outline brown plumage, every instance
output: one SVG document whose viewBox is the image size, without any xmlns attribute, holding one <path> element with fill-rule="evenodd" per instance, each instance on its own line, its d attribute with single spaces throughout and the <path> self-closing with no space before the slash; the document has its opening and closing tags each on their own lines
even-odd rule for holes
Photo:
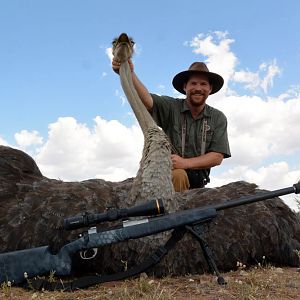
<svg viewBox="0 0 300 300">
<path fill-rule="evenodd" d="M 50 244 L 56 249 L 68 240 L 75 238 L 80 230 L 73 232 L 66 232 L 61 229 L 63 218 L 76 215 L 84 211 L 95 212 L 103 212 L 107 206 L 125 207 L 129 206 L 128 195 L 132 187 L 133 179 L 128 179 L 122 182 L 114 183 L 101 180 L 88 180 L 80 182 L 64 182 L 47 178 L 42 175 L 32 158 L 20 151 L 0 145 L 0 252 Z M 218 217 L 213 220 L 204 236 L 213 250 L 217 264 L 221 270 L 235 269 L 237 260 L 247 265 L 261 263 L 264 255 L 268 263 L 283 265 L 299 266 L 299 260 L 294 250 L 300 250 L 300 221 L 298 216 L 294 213 L 278 198 L 226 210 L 219 213 Z M 157 239 L 157 243 L 161 242 L 158 237 L 153 236 L 144 242 L 139 244 L 139 240 L 101 248 L 96 259 L 87 262 L 75 257 L 75 264 L 78 269 L 82 268 L 90 271 L 95 270 L 100 273 L 105 272 L 113 272 L 124 268 L 124 262 L 131 266 L 149 254 L 151 243 Z M 157 276 L 171 274 L 175 275 L 193 273 L 201 273 L 208 270 L 197 241 L 187 234 L 181 242 L 152 270 Z M 175 194 L 176 200 L 180 205 L 180 209 L 188 208 L 221 202 L 260 192 L 254 184 L 243 182 L 235 182 L 215 189 L 198 189 Z M 109 224 L 101 224 L 103 228 Z"/>
</svg>

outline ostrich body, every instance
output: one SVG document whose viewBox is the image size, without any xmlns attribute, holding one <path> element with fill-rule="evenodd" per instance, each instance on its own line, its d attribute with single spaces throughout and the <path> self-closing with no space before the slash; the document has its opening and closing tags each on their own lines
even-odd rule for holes
<svg viewBox="0 0 300 300">
<path fill-rule="evenodd" d="M 103 212 L 107 206 L 113 206 L 119 208 L 124 207 L 133 184 L 133 179 L 128 179 L 122 182 L 108 182 L 98 179 L 92 179 L 79 182 L 64 182 L 43 176 L 33 159 L 28 155 L 21 151 L 0 145 L 0 251 L 4 252 L 48 245 L 58 248 L 79 235 L 80 230 L 69 232 L 62 230 L 63 219 L 72 216 L 85 212 Z M 248 266 L 258 264 L 265 255 L 265 262 L 278 265 L 300 266 L 298 257 L 295 251 L 300 249 L 300 219 L 280 198 L 272 199 L 221 211 L 209 226 L 204 236 L 214 253 L 216 263 L 221 271 L 235 270 L 238 261 Z M 151 252 L 154 243 L 162 245 L 163 239 L 159 235 L 148 237 L 148 242 L 139 240 L 109 246 L 101 247 L 95 259 L 83 262 L 79 257 L 74 257 L 74 267 L 79 272 L 114 273 L 124 268 L 124 261 L 129 268 L 138 263 Z M 151 272 L 157 276 L 173 275 L 200 274 L 209 270 L 197 241 L 187 234 L 176 246 Z M 184 193 L 175 193 L 174 197 L 181 209 L 217 204 L 248 195 L 253 195 L 260 192 L 255 185 L 245 182 L 234 182 L 221 187 L 190 190 Z M 108 224 L 100 224 L 104 229 Z"/>
</svg>

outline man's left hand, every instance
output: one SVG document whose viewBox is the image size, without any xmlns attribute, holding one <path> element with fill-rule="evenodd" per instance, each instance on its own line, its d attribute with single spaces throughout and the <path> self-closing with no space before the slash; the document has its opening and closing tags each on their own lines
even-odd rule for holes
<svg viewBox="0 0 300 300">
<path fill-rule="evenodd" d="M 172 166 L 173 164 L 173 169 L 187 169 L 186 160 L 178 155 L 174 154 L 171 155 Z"/>
</svg>

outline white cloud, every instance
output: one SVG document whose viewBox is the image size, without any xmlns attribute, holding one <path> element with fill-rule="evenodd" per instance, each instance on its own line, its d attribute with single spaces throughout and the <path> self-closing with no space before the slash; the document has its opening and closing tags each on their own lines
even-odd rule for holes
<svg viewBox="0 0 300 300">
<path fill-rule="evenodd" d="M 105 51 L 105 52 L 108 57 L 111 63 L 113 59 L 112 48 L 113 47 L 108 47 L 110 48 L 106 48 Z"/>
<path fill-rule="evenodd" d="M 136 43 L 135 43 L 133 47 L 134 53 L 136 55 L 140 55 L 142 52 L 142 46 L 140 44 Z"/>
<path fill-rule="evenodd" d="M 120 91 L 117 89 L 115 90 L 115 94 L 121 101 L 122 106 L 123 106 L 128 102 L 126 97 L 125 97 L 124 93 Z"/>
<path fill-rule="evenodd" d="M 243 83 L 245 84 L 245 88 L 250 90 L 254 92 L 261 90 L 265 93 L 267 93 L 269 88 L 273 86 L 273 80 L 275 76 L 280 75 L 281 71 L 277 64 L 276 60 L 275 59 L 270 63 L 263 63 L 259 66 L 259 70 L 257 72 L 243 71 L 245 70 L 240 71 L 236 71 L 233 75 L 232 80 L 236 82 Z"/>
<path fill-rule="evenodd" d="M 300 113 L 300 94 L 297 97 L 283 100 L 279 98 L 270 98 L 264 100 L 256 96 L 245 96 L 241 97 L 235 96 L 230 96 L 225 98 L 217 103 L 218 108 L 222 110 L 226 115 L 228 119 L 228 128 L 233 156 L 236 164 L 248 164 L 261 163 L 263 160 L 272 155 L 287 155 L 295 153 L 300 150 L 300 141 L 297 137 L 300 130 L 300 122 L 298 121 Z"/>
<path fill-rule="evenodd" d="M 53 178 L 59 178 L 63 180 L 81 180 L 93 178 L 99 178 L 116 181 L 121 180 L 135 175 L 138 168 L 138 163 L 141 157 L 143 141 L 143 137 L 141 131 L 136 124 L 128 128 L 115 120 L 107 121 L 99 117 L 94 118 L 95 125 L 91 130 L 87 125 L 78 123 L 73 117 L 66 117 L 60 118 L 56 122 L 49 125 L 49 135 L 48 140 L 41 149 L 39 153 L 35 158 L 43 174 L 48 177 Z"/>
<path fill-rule="evenodd" d="M 221 186 L 222 185 L 241 180 L 256 184 L 260 189 L 274 190 L 286 187 L 289 187 L 300 180 L 300 168 L 297 170 L 290 170 L 288 163 L 284 161 L 276 162 L 266 166 L 261 167 L 257 169 L 253 169 L 249 166 L 245 166 L 239 165 L 227 170 L 220 174 L 212 178 L 211 183 L 208 185 L 211 187 Z M 298 210 L 297 204 L 295 200 L 296 198 L 295 194 L 285 196 L 281 197 L 288 205 L 296 211 Z"/>
<path fill-rule="evenodd" d="M 207 58 L 205 60 L 210 71 L 212 71 L 221 74 L 225 81 L 223 90 L 221 94 L 225 91 L 228 86 L 228 82 L 231 81 L 244 84 L 244 87 L 252 91 L 258 91 L 262 90 L 266 94 L 269 88 L 273 86 L 273 79 L 282 72 L 277 65 L 276 59 L 273 59 L 270 63 L 264 62 L 259 65 L 257 73 L 243 70 L 237 71 L 236 68 L 238 61 L 237 57 L 230 49 L 231 44 L 236 41 L 228 38 L 228 32 L 216 31 L 207 35 L 199 34 L 190 41 L 184 44 L 192 47 L 194 53 L 202 55 Z"/>
<path fill-rule="evenodd" d="M 228 32 L 223 32 L 217 31 L 213 33 L 208 35 L 200 34 L 193 38 L 189 44 L 193 49 L 192 51 L 197 54 L 201 54 L 207 58 L 203 60 L 207 65 L 210 71 L 221 74 L 224 79 L 224 88 L 226 89 L 229 80 L 232 76 L 237 62 L 237 58 L 235 54 L 230 50 L 230 46 L 235 40 L 227 38 Z"/>
<path fill-rule="evenodd" d="M 279 162 L 273 163 L 267 166 L 260 167 L 257 169 L 252 169 L 251 167 L 239 165 L 225 171 L 217 176 L 216 181 L 226 183 L 234 181 L 244 180 L 250 182 L 254 183 L 261 187 L 269 189 L 273 189 L 277 187 L 280 187 L 291 184 L 291 182 L 295 183 L 300 177 L 300 171 L 290 171 L 287 162 L 283 161 Z M 212 183 L 215 187 L 216 182 Z"/>
<path fill-rule="evenodd" d="M 0 145 L 7 146 L 9 146 L 8 142 L 5 141 L 7 140 L 4 140 L 0 135 Z"/>
<path fill-rule="evenodd" d="M 32 131 L 25 130 L 21 130 L 20 132 L 15 133 L 15 135 L 14 136 L 18 146 L 22 149 L 26 149 L 27 147 L 35 145 L 39 145 L 43 144 L 43 139 L 36 130 Z"/>
<path fill-rule="evenodd" d="M 281 71 L 277 65 L 276 60 L 272 60 L 274 61 L 269 64 L 265 64 L 267 63 L 261 64 L 259 69 L 265 71 L 266 69 L 266 75 L 263 79 L 261 85 L 261 86 L 265 93 L 267 93 L 268 89 L 268 88 L 273 86 L 273 79 L 276 75 L 280 74 Z"/>
<path fill-rule="evenodd" d="M 160 84 L 157 86 L 159 90 L 165 90 L 166 86 L 162 84 Z"/>
</svg>

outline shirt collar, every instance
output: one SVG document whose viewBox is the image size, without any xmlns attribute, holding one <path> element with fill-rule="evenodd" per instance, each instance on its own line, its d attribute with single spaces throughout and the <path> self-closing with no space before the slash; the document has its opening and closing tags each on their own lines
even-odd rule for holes
<svg viewBox="0 0 300 300">
<path fill-rule="evenodd" d="M 211 116 L 210 113 L 210 106 L 207 104 L 205 104 L 204 109 L 196 119 L 201 118 L 205 116 L 205 117 L 209 117 Z M 183 113 L 187 111 L 191 111 L 190 110 L 187 104 L 187 100 L 185 98 L 183 102 L 182 101 L 182 105 L 181 112 Z"/>
</svg>

